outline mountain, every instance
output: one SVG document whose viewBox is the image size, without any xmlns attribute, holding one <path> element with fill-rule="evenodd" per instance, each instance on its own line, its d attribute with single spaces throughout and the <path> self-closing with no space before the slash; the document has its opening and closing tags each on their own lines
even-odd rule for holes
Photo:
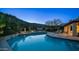
<svg viewBox="0 0 79 59">
<path fill-rule="evenodd" d="M 25 27 L 26 29 L 26 31 L 35 30 L 37 30 L 37 28 L 43 28 L 47 25 L 42 24 L 32 23 L 27 22 L 20 19 L 15 16 L 4 13 L 0 12 L 0 34 L 6 34 L 4 35 L 16 33 L 24 30 Z"/>
</svg>

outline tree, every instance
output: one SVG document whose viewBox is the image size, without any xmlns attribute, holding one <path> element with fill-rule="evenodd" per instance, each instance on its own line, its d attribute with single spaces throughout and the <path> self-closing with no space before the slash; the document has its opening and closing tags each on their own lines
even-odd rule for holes
<svg viewBox="0 0 79 59">
<path fill-rule="evenodd" d="M 48 25 L 48 26 L 47 30 L 50 31 L 54 32 L 61 29 L 62 28 L 62 24 L 63 24 L 61 20 L 59 19 L 56 19 L 52 20 L 46 21 L 46 25 Z"/>
<path fill-rule="evenodd" d="M 60 26 L 62 23 L 63 22 L 59 19 L 54 19 L 53 22 L 55 26 Z"/>
<path fill-rule="evenodd" d="M 56 19 L 47 21 L 46 22 L 45 24 L 51 26 L 58 26 L 62 24 L 62 21 L 59 19 Z"/>
</svg>

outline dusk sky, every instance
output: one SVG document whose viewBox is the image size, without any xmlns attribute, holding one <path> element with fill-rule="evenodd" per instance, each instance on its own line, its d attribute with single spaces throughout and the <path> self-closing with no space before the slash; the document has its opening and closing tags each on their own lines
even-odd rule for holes
<svg viewBox="0 0 79 59">
<path fill-rule="evenodd" d="M 10 14 L 15 16 L 25 21 L 33 23 L 40 23 L 44 24 L 46 21 L 55 19 L 59 19 L 63 22 L 67 22 L 71 19 L 73 19 L 79 16 L 79 9 L 77 8 L 0 8 L 0 12 L 2 12 Z"/>
</svg>

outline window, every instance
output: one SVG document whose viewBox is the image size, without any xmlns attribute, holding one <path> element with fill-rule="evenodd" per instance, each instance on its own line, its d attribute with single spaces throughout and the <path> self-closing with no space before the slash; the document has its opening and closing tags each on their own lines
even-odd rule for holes
<svg viewBox="0 0 79 59">
<path fill-rule="evenodd" d="M 71 24 L 70 30 L 72 31 L 72 26 Z"/>
</svg>

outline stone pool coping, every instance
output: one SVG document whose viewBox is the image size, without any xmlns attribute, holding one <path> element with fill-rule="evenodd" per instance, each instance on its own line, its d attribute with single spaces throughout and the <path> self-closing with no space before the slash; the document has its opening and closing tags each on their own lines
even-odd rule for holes
<svg viewBox="0 0 79 59">
<path fill-rule="evenodd" d="M 7 42 L 7 40 L 18 35 L 19 34 L 13 34 L 11 35 L 0 37 L 0 42 L 1 48 L 0 46 L 0 51 L 11 51 L 12 50 Z"/>
<path fill-rule="evenodd" d="M 76 36 L 72 37 L 74 36 L 69 36 L 64 33 L 57 33 L 47 32 L 47 35 L 51 37 L 58 38 L 67 39 L 68 40 L 72 40 L 79 41 L 79 37 L 74 37 Z"/>
</svg>

